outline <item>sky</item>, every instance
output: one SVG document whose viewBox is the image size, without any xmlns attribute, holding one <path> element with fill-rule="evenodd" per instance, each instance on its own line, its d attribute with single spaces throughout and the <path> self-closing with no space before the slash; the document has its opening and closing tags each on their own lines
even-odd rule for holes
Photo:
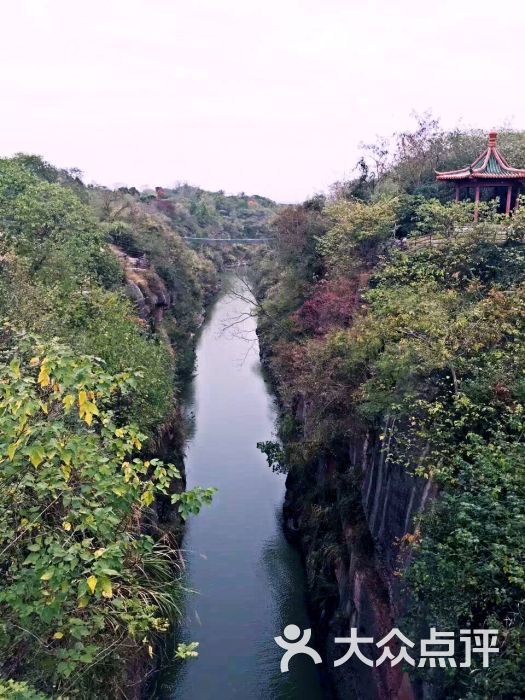
<svg viewBox="0 0 525 700">
<path fill-rule="evenodd" d="M 282 202 L 300 201 L 351 175 L 360 154 L 360 143 L 413 126 L 412 113 L 430 110 L 448 128 L 460 124 L 487 129 L 503 124 L 525 129 L 525 95 L 522 66 L 525 7 L 523 0 L 433 0 L 154 0 L 0 0 L 0 157 L 21 151 L 39 154 L 57 166 L 81 168 L 86 182 L 143 187 L 189 182 L 207 189 L 265 195 Z"/>
</svg>

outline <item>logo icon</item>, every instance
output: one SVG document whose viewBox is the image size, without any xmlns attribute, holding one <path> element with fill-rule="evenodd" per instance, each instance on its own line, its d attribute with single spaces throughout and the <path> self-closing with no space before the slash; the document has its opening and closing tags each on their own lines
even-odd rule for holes
<svg viewBox="0 0 525 700">
<path fill-rule="evenodd" d="M 289 661 L 296 655 L 303 654 L 310 656 L 316 665 L 323 662 L 319 653 L 308 645 L 312 635 L 311 629 L 306 629 L 303 631 L 296 625 L 291 624 L 286 626 L 283 632 L 283 636 L 274 637 L 275 641 L 281 648 L 286 650 L 281 660 L 280 667 L 281 673 L 288 672 Z"/>
</svg>

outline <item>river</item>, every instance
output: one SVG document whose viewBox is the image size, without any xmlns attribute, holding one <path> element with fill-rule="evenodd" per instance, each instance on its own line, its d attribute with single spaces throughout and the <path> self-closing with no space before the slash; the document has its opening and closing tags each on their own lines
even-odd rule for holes
<svg viewBox="0 0 525 700">
<path fill-rule="evenodd" d="M 310 625 L 306 609 L 303 571 L 298 553 L 285 539 L 281 525 L 281 510 L 285 487 L 283 475 L 273 473 L 267 465 L 265 456 L 258 451 L 255 443 L 273 438 L 276 413 L 274 403 L 262 376 L 254 320 L 249 314 L 253 306 L 249 299 L 241 299 L 226 290 L 217 301 L 201 333 L 197 349 L 197 371 L 186 406 L 189 415 L 193 415 L 194 428 L 188 442 L 185 461 L 188 485 L 215 486 L 218 490 L 211 505 L 189 521 L 183 547 L 187 564 L 186 585 L 196 592 L 186 595 L 182 628 L 178 636 L 183 642 L 199 641 L 199 658 L 171 664 L 161 675 L 159 696 L 164 700 L 319 700 L 324 697 L 317 669 L 309 658 L 298 655 L 290 662 L 290 672 L 281 674 L 279 667 L 282 651 L 273 640 L 290 623 L 306 629 Z M 245 291 L 242 282 L 229 280 L 234 289 Z"/>
</svg>

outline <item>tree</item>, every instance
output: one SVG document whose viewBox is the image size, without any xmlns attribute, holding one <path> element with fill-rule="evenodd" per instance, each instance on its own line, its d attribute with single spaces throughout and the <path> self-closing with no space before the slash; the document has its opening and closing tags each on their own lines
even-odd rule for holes
<svg viewBox="0 0 525 700">
<path fill-rule="evenodd" d="M 366 203 L 356 199 L 350 201 L 343 198 L 336 198 L 325 209 L 332 223 L 325 237 L 319 244 L 320 250 L 334 274 L 346 274 L 374 262 L 383 244 L 395 234 L 399 203 L 398 198 L 382 197 L 370 203 Z"/>
</svg>

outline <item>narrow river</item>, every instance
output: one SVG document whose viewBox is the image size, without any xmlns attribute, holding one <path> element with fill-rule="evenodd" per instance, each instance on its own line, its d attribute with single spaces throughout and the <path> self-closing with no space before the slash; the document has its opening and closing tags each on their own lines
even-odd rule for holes
<svg viewBox="0 0 525 700">
<path fill-rule="evenodd" d="M 216 486 L 218 490 L 212 505 L 190 520 L 184 542 L 187 565 L 187 585 L 195 591 L 184 600 L 185 615 L 180 637 L 182 641 L 199 641 L 199 658 L 175 664 L 162 675 L 160 697 L 165 700 L 319 700 L 324 697 L 316 668 L 308 657 L 298 656 L 293 659 L 288 673 L 280 674 L 279 665 L 282 652 L 272 639 L 292 623 L 304 628 L 310 626 L 305 606 L 303 573 L 298 553 L 286 542 L 281 527 L 281 509 L 284 492 L 284 477 L 271 471 L 256 446 L 256 442 L 271 439 L 274 430 L 275 407 L 261 374 L 254 318 L 246 318 L 252 307 L 251 303 L 225 291 L 215 305 L 200 337 L 197 352 L 197 371 L 187 409 L 194 414 L 195 428 L 187 447 L 186 466 L 188 485 Z M 237 280 L 232 287 L 245 290 Z"/>
</svg>

